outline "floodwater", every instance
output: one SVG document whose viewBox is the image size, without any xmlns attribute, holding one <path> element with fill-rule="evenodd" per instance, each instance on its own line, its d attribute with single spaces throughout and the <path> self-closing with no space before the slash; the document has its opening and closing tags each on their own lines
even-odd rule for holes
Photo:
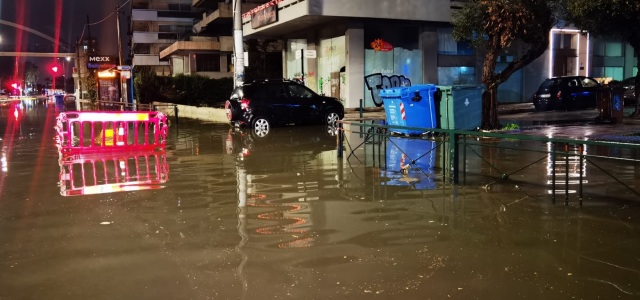
<svg viewBox="0 0 640 300">
<path fill-rule="evenodd" d="M 444 170 L 450 169 L 446 159 L 447 145 L 436 140 L 395 138 L 374 141 L 356 132 L 348 130 L 344 156 L 338 158 L 335 133 L 321 126 L 277 128 L 263 140 L 224 125 L 185 120 L 171 123 L 165 150 L 146 153 L 99 153 L 62 160 L 55 143 L 55 109 L 38 106 L 21 108 L 16 118 L 12 107 L 0 109 L 0 128 L 3 132 L 0 189 L 0 299 L 452 299 L 640 299 L 640 209 L 637 195 L 604 176 L 601 167 L 615 174 L 620 181 L 638 190 L 640 168 L 633 162 L 559 160 L 557 164 L 566 171 L 557 178 L 572 175 L 566 186 L 563 181 L 554 188 L 562 192 L 552 204 L 548 153 L 523 151 L 539 148 L 544 151 L 548 145 L 518 141 L 479 140 L 469 147 L 463 184 L 453 184 Z M 579 207 L 575 170 L 585 169 L 583 207 Z M 592 153 L 614 152 L 619 157 L 638 155 L 623 149 L 587 149 Z M 121 185 L 106 184 L 106 177 L 117 177 Z M 511 174 L 507 180 L 499 180 L 502 174 Z M 570 191 L 566 207 L 564 190 Z"/>
</svg>

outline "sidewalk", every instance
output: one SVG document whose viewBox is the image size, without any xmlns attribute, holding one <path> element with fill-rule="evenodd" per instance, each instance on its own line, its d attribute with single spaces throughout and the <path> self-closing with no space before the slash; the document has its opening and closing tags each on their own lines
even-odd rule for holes
<svg viewBox="0 0 640 300">
<path fill-rule="evenodd" d="M 536 112 L 532 103 L 510 103 L 500 104 L 498 108 L 500 123 L 517 123 L 521 129 L 512 132 L 516 134 L 547 136 L 575 139 L 587 139 L 640 144 L 640 119 L 625 118 L 621 124 L 596 123 L 595 120 L 599 113 L 596 109 L 569 111 L 556 111 Z M 383 107 L 375 108 L 364 108 L 361 117 L 359 109 L 345 109 L 345 121 L 357 122 L 367 120 L 386 120 L 385 112 Z M 632 111 L 626 111 L 627 115 Z"/>
<path fill-rule="evenodd" d="M 510 103 L 506 104 L 499 104 L 498 108 L 498 112 L 500 115 L 521 113 L 528 112 L 534 112 L 535 109 L 532 103 Z M 384 107 L 363 107 L 362 118 L 368 120 L 386 119 Z M 344 121 L 353 121 L 360 120 L 360 112 L 359 108 L 346 108 Z"/>
</svg>

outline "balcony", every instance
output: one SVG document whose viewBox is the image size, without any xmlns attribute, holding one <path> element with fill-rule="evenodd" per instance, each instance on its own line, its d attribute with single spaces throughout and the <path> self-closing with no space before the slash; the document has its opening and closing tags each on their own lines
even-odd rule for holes
<svg viewBox="0 0 640 300">
<path fill-rule="evenodd" d="M 194 20 L 199 16 L 195 12 L 175 11 L 163 11 L 143 9 L 132 9 L 131 21 L 132 27 L 135 31 L 148 26 L 148 24 L 152 22 L 162 22 L 165 24 L 184 24 L 193 25 Z"/>
<path fill-rule="evenodd" d="M 170 44 L 174 42 L 179 39 L 180 35 L 179 33 L 170 33 L 148 32 L 141 32 L 135 31 L 137 32 L 133 32 L 132 39 L 132 46 L 136 44 Z"/>
<path fill-rule="evenodd" d="M 227 26 L 231 27 L 233 19 L 233 13 L 232 9 L 231 4 L 225 4 L 221 1 L 217 6 L 218 9 L 208 14 L 204 13 L 202 19 L 195 26 L 195 28 L 203 29 L 207 27 L 222 26 Z"/>
<path fill-rule="evenodd" d="M 133 58 L 132 62 L 134 67 L 135 66 L 158 66 L 163 65 L 168 66 L 170 62 L 166 61 L 160 61 L 160 59 L 158 55 L 148 55 L 136 54 Z"/>
<path fill-rule="evenodd" d="M 185 55 L 191 52 L 219 51 L 226 52 L 233 52 L 233 37 L 229 36 L 215 37 L 217 38 L 209 37 L 197 37 L 193 36 L 189 41 L 178 41 L 160 52 L 160 58 L 163 59 L 172 55 Z"/>
</svg>

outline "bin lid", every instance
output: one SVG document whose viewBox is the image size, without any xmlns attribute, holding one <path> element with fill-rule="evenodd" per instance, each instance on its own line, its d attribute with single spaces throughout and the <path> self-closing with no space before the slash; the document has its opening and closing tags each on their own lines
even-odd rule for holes
<svg viewBox="0 0 640 300">
<path fill-rule="evenodd" d="M 385 98 L 397 98 L 402 96 L 404 87 L 398 87 L 396 88 L 389 88 L 380 90 L 379 95 L 380 97 Z"/>
</svg>

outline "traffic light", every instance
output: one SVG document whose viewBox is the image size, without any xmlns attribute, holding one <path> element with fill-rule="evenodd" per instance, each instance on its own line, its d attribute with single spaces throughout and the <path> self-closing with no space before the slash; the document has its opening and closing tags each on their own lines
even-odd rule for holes
<svg viewBox="0 0 640 300">
<path fill-rule="evenodd" d="M 18 83 L 12 83 L 11 85 L 13 89 L 18 89 L 19 87 Z"/>
<path fill-rule="evenodd" d="M 55 73 L 59 72 L 58 71 L 58 67 L 56 66 L 54 66 L 50 69 Z"/>
</svg>

